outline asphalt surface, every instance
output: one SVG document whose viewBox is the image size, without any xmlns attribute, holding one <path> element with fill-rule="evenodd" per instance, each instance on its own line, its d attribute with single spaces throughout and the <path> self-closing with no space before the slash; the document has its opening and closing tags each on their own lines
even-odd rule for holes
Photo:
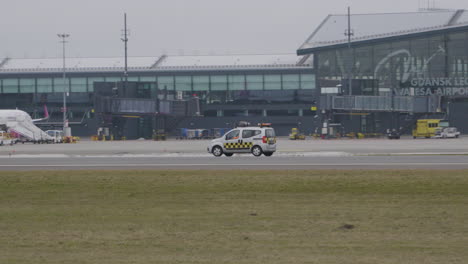
<svg viewBox="0 0 468 264">
<path fill-rule="evenodd" d="M 442 140 L 430 139 L 415 140 L 411 139 L 393 140 L 380 139 L 360 140 L 318 140 L 292 141 L 285 139 L 278 139 L 278 152 L 271 157 L 257 157 L 247 154 L 217 158 L 205 152 L 209 141 L 179 141 L 173 140 L 162 142 L 147 141 L 101 142 L 82 141 L 76 144 L 60 144 L 42 145 L 26 144 L 0 147 L 0 170 L 8 171 L 27 170 L 88 170 L 92 169 L 113 170 L 127 170 L 148 169 L 163 170 L 167 169 L 186 170 L 198 169 L 229 170 L 243 169 L 254 170 L 287 170 L 296 169 L 300 170 L 317 169 L 468 169 L 468 138 Z"/>
<path fill-rule="evenodd" d="M 468 169 L 468 156 L 442 156 L 438 155 L 422 156 L 368 156 L 312 157 L 294 156 L 263 157 L 255 158 L 245 156 L 222 157 L 218 158 L 212 157 L 181 157 L 177 158 L 171 157 L 109 157 L 49 158 L 10 158 L 1 160 L 0 170 L 54 170 L 103 169 L 107 170 L 128 169 L 174 169 L 181 170 L 204 169 L 223 169 L 227 170 L 244 169 L 271 170 L 284 170 L 298 169 L 302 170 L 313 169 Z"/>
</svg>

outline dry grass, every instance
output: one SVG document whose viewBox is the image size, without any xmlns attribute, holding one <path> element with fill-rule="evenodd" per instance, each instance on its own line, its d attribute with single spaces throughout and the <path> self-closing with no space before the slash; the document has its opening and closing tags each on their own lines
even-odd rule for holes
<svg viewBox="0 0 468 264">
<path fill-rule="evenodd" d="M 468 256 L 468 171 L 275 171 L 255 172 L 249 171 L 215 172 L 211 171 L 175 172 L 160 171 L 118 172 L 76 171 L 68 172 L 0 172 L 0 263 L 250 263 L 464 263 Z"/>
</svg>

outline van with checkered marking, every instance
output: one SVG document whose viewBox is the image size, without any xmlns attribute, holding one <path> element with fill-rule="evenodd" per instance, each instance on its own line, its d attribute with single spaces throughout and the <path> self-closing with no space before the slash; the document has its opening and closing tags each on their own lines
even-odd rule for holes
<svg viewBox="0 0 468 264">
<path fill-rule="evenodd" d="M 276 149 L 276 137 L 274 129 L 271 126 L 271 124 L 260 124 L 257 127 L 253 126 L 238 127 L 227 132 L 226 134 L 219 138 L 212 140 L 207 149 L 207 151 L 217 157 L 224 155 L 230 157 L 235 153 L 252 153 L 253 155 L 258 157 L 262 155 L 268 156 L 272 156 Z"/>
</svg>

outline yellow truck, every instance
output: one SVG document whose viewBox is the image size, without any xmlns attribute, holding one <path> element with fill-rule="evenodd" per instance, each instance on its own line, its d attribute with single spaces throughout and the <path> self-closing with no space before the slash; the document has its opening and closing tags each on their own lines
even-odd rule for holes
<svg viewBox="0 0 468 264">
<path fill-rule="evenodd" d="M 430 138 L 435 136 L 436 129 L 440 127 L 448 127 L 448 122 L 444 120 L 440 119 L 419 119 L 421 120 L 417 120 L 417 122 L 416 126 L 413 130 L 412 134 L 414 139 L 415 138 L 422 137 L 426 138 Z"/>
</svg>

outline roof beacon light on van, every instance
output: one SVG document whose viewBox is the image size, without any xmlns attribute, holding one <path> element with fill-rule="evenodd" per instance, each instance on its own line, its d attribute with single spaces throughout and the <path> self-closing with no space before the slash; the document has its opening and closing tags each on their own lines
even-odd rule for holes
<svg viewBox="0 0 468 264">
<path fill-rule="evenodd" d="M 250 125 L 250 123 L 246 121 L 239 121 L 236 126 L 237 127 L 249 127 Z"/>
<path fill-rule="evenodd" d="M 261 127 L 270 127 L 273 125 L 270 123 L 258 123 L 258 126 Z"/>
</svg>

